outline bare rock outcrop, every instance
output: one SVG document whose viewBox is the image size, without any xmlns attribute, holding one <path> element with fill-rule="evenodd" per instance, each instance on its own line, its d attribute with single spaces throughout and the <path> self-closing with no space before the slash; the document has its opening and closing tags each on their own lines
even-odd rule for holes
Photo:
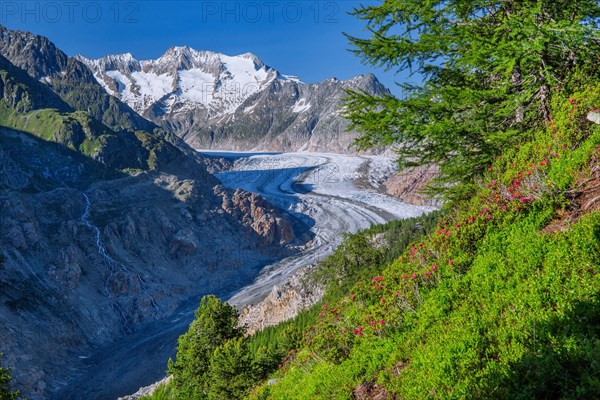
<svg viewBox="0 0 600 400">
<path fill-rule="evenodd" d="M 315 267 L 314 265 L 310 265 L 299 270 L 279 285 L 274 287 L 267 297 L 258 304 L 246 306 L 241 311 L 239 319 L 239 325 L 244 327 L 247 333 L 251 334 L 256 331 L 282 322 L 295 317 L 301 311 L 315 304 L 321 299 L 324 294 L 324 288 L 312 279 L 311 281 L 311 274 Z"/>
<path fill-rule="evenodd" d="M 263 246 L 270 246 L 274 244 L 284 245 L 292 243 L 296 239 L 292 225 L 290 221 L 282 216 L 279 211 L 268 203 L 264 198 L 257 194 L 248 192 L 238 189 L 231 193 L 225 190 L 223 186 L 217 186 L 214 193 L 222 198 L 222 209 L 228 214 L 236 218 L 238 218 L 251 228 L 263 241 Z"/>
<path fill-rule="evenodd" d="M 120 397 L 116 400 L 136 400 L 142 397 L 152 395 L 156 391 L 159 386 L 163 385 L 167 385 L 172 379 L 172 374 L 163 379 L 151 385 L 140 388 L 136 393 L 122 397 Z"/>
<path fill-rule="evenodd" d="M 76 288 L 82 273 L 82 265 L 84 261 L 84 257 L 78 246 L 72 244 L 61 250 L 56 264 L 50 264 L 48 270 L 48 274 L 51 280 L 55 282 L 58 286 L 62 286 L 64 290 L 74 289 Z"/>
<path fill-rule="evenodd" d="M 174 236 L 170 243 L 170 249 L 171 253 L 185 256 L 189 256 L 195 252 L 198 246 L 197 238 L 195 236 L 192 230 L 188 228 L 184 228 L 177 231 Z"/>
<path fill-rule="evenodd" d="M 437 176 L 439 169 L 436 165 L 427 165 L 418 167 L 410 168 L 396 174 L 389 176 L 384 183 L 385 191 L 389 194 L 400 199 L 409 204 L 438 207 L 441 206 L 441 199 L 432 198 L 422 192 L 430 181 Z"/>
</svg>

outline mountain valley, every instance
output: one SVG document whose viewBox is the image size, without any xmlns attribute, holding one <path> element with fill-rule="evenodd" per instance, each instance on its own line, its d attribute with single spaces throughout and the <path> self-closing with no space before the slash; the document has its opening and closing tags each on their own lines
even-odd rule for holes
<svg viewBox="0 0 600 400">
<path fill-rule="evenodd" d="M 303 84 L 297 78 L 281 75 L 250 54 L 234 57 L 177 47 L 155 62 L 139 62 L 130 57 L 107 57 L 99 61 L 69 57 L 44 37 L 0 27 L 0 204 L 1 210 L 0 327 L 2 362 L 13 370 L 14 383 L 30 399 L 114 399 L 162 377 L 164 361 L 174 354 L 176 338 L 187 329 L 200 296 L 211 292 L 229 298 L 241 309 L 262 300 L 272 288 L 298 270 L 327 256 L 340 242 L 341 234 L 393 219 L 420 214 L 430 208 L 408 206 L 382 192 L 381 185 L 396 173 L 393 160 L 385 157 L 299 153 L 290 155 L 264 154 L 198 153 L 193 147 L 238 149 L 319 150 L 346 152 L 353 136 L 341 134 L 346 125 L 338 112 L 343 90 L 349 87 L 388 93 L 371 74 L 345 82 L 332 79 L 320 84 Z M 228 85 L 238 88 L 226 96 L 220 96 Z"/>
</svg>

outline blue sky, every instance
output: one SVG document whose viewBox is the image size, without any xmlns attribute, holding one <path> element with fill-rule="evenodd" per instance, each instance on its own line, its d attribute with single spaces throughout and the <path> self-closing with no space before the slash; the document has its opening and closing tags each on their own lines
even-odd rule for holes
<svg viewBox="0 0 600 400">
<path fill-rule="evenodd" d="M 233 55 L 249 52 L 255 53 L 266 63 L 284 74 L 297 75 L 305 82 L 317 82 L 333 76 L 343 80 L 364 73 L 372 72 L 395 93 L 399 94 L 394 82 L 400 80 L 409 80 L 405 75 L 401 76 L 365 65 L 348 50 L 349 46 L 342 32 L 365 37 L 364 23 L 346 13 L 361 4 L 377 4 L 377 1 L 286 1 L 276 0 L 254 1 L 166 1 L 160 0 L 138 1 L 17 1 L 1 0 L 0 5 L 0 23 L 12 29 L 22 29 L 46 36 L 69 55 L 81 54 L 94 58 L 109 54 L 130 52 L 138 59 L 157 58 L 173 45 L 187 45 L 199 50 L 211 50 Z"/>
</svg>

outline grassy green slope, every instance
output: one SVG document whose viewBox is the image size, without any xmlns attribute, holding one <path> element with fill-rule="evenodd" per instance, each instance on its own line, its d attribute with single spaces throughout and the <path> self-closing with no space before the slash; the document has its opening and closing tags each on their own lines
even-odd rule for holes
<svg viewBox="0 0 600 400">
<path fill-rule="evenodd" d="M 600 88 L 590 88 L 585 92 L 553 103 L 554 116 L 546 128 L 537 130 L 514 147 L 506 148 L 477 183 L 477 193 L 467 202 L 449 205 L 433 230 L 435 215 L 416 221 L 397 222 L 346 237 L 344 242 L 317 270 L 315 278 L 328 286 L 323 301 L 292 320 L 259 332 L 248 338 L 248 348 L 258 372 L 250 381 L 258 384 L 241 392 L 251 399 L 479 399 L 483 398 L 512 399 L 600 399 L 600 127 L 587 121 L 586 112 L 600 103 Z M 173 383 L 152 398 L 183 399 Z M 388 245 L 380 247 L 375 239 L 380 232 L 388 238 Z M 232 371 L 241 372 L 232 358 Z M 204 385 L 212 390 L 210 380 Z"/>
<path fill-rule="evenodd" d="M 401 253 L 410 242 L 410 238 L 422 237 L 434 229 L 440 213 L 436 212 L 420 217 L 390 222 L 384 225 L 379 225 L 352 235 L 346 235 L 344 243 L 319 265 L 317 276 L 311 277 L 305 284 L 310 285 L 313 279 L 317 279 L 328 287 L 326 296 L 314 306 L 299 313 L 297 317 L 275 326 L 271 326 L 256 332 L 248 338 L 247 348 L 258 371 L 257 379 L 263 380 L 280 367 L 287 364 L 306 336 L 306 330 L 315 324 L 319 315 L 323 313 L 323 304 L 336 299 L 358 280 L 382 271 L 389 261 L 392 255 Z M 142 399 L 188 399 L 189 395 L 178 392 L 174 384 L 180 378 L 176 377 L 165 387 Z M 190 332 L 195 328 L 190 327 Z"/>
<path fill-rule="evenodd" d="M 380 398 L 420 399 L 427 398 L 600 398 L 600 214 L 595 207 L 584 208 L 575 198 L 586 198 L 586 187 L 598 196 L 598 189 L 588 186 L 597 170 L 600 144 L 600 129 L 586 122 L 584 114 L 598 99 L 596 92 L 590 91 L 556 105 L 553 123 L 516 148 L 506 149 L 482 181 L 477 195 L 469 202 L 457 205 L 442 220 L 436 232 L 410 246 L 409 250 L 388 265 L 382 274 L 360 282 L 330 301 L 307 331 L 301 346 L 273 376 L 278 381 L 255 388 L 250 398 L 271 399 L 327 399 Z"/>
</svg>

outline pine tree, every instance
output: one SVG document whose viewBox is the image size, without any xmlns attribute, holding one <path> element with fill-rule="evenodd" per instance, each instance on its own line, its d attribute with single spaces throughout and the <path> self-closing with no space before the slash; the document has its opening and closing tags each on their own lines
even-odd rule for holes
<svg viewBox="0 0 600 400">
<path fill-rule="evenodd" d="M 254 362 L 253 357 L 248 347 L 247 341 L 244 337 L 230 340 L 216 349 L 211 359 L 208 375 L 209 379 L 208 390 L 208 398 L 212 400 L 233 399 L 242 399 L 252 385 L 256 383 L 260 375 L 260 371 Z"/>
<path fill-rule="evenodd" d="M 169 360 L 168 373 L 173 374 L 174 387 L 177 399 L 194 400 L 207 398 L 207 383 L 210 360 L 215 350 L 230 339 L 241 337 L 243 333 L 237 326 L 238 315 L 236 309 L 227 303 L 223 303 L 217 297 L 210 295 L 202 298 L 199 307 L 195 313 L 195 319 L 186 333 L 178 338 L 176 361 Z"/>
<path fill-rule="evenodd" d="M 538 126 L 547 124 L 551 118 L 551 100 L 558 92 L 573 90 L 586 80 L 598 76 L 598 61 L 600 54 L 600 38 L 598 31 L 600 8 L 598 1 L 586 0 L 386 0 L 382 5 L 358 7 L 352 14 L 366 22 L 370 37 L 362 38 L 348 36 L 356 54 L 369 64 L 397 72 L 409 72 L 423 80 L 421 84 L 400 84 L 405 96 L 399 99 L 391 96 L 375 97 L 363 92 L 350 92 L 346 104 L 346 114 L 351 122 L 350 128 L 362 133 L 356 144 L 359 150 L 381 145 L 395 146 L 401 168 L 434 163 L 440 166 L 440 176 L 432 185 L 432 191 L 456 199 L 469 195 L 475 178 L 483 173 L 504 145 L 512 145 L 526 139 Z"/>
<path fill-rule="evenodd" d="M 255 351 L 253 351 L 254 357 L 254 363 L 257 369 L 259 375 L 259 379 L 266 379 L 273 371 L 277 369 L 277 365 L 281 362 L 283 355 L 274 348 L 277 347 L 278 341 L 272 338 L 268 346 L 266 345 L 261 346 Z M 275 345 L 271 345 L 272 342 Z"/>
</svg>

